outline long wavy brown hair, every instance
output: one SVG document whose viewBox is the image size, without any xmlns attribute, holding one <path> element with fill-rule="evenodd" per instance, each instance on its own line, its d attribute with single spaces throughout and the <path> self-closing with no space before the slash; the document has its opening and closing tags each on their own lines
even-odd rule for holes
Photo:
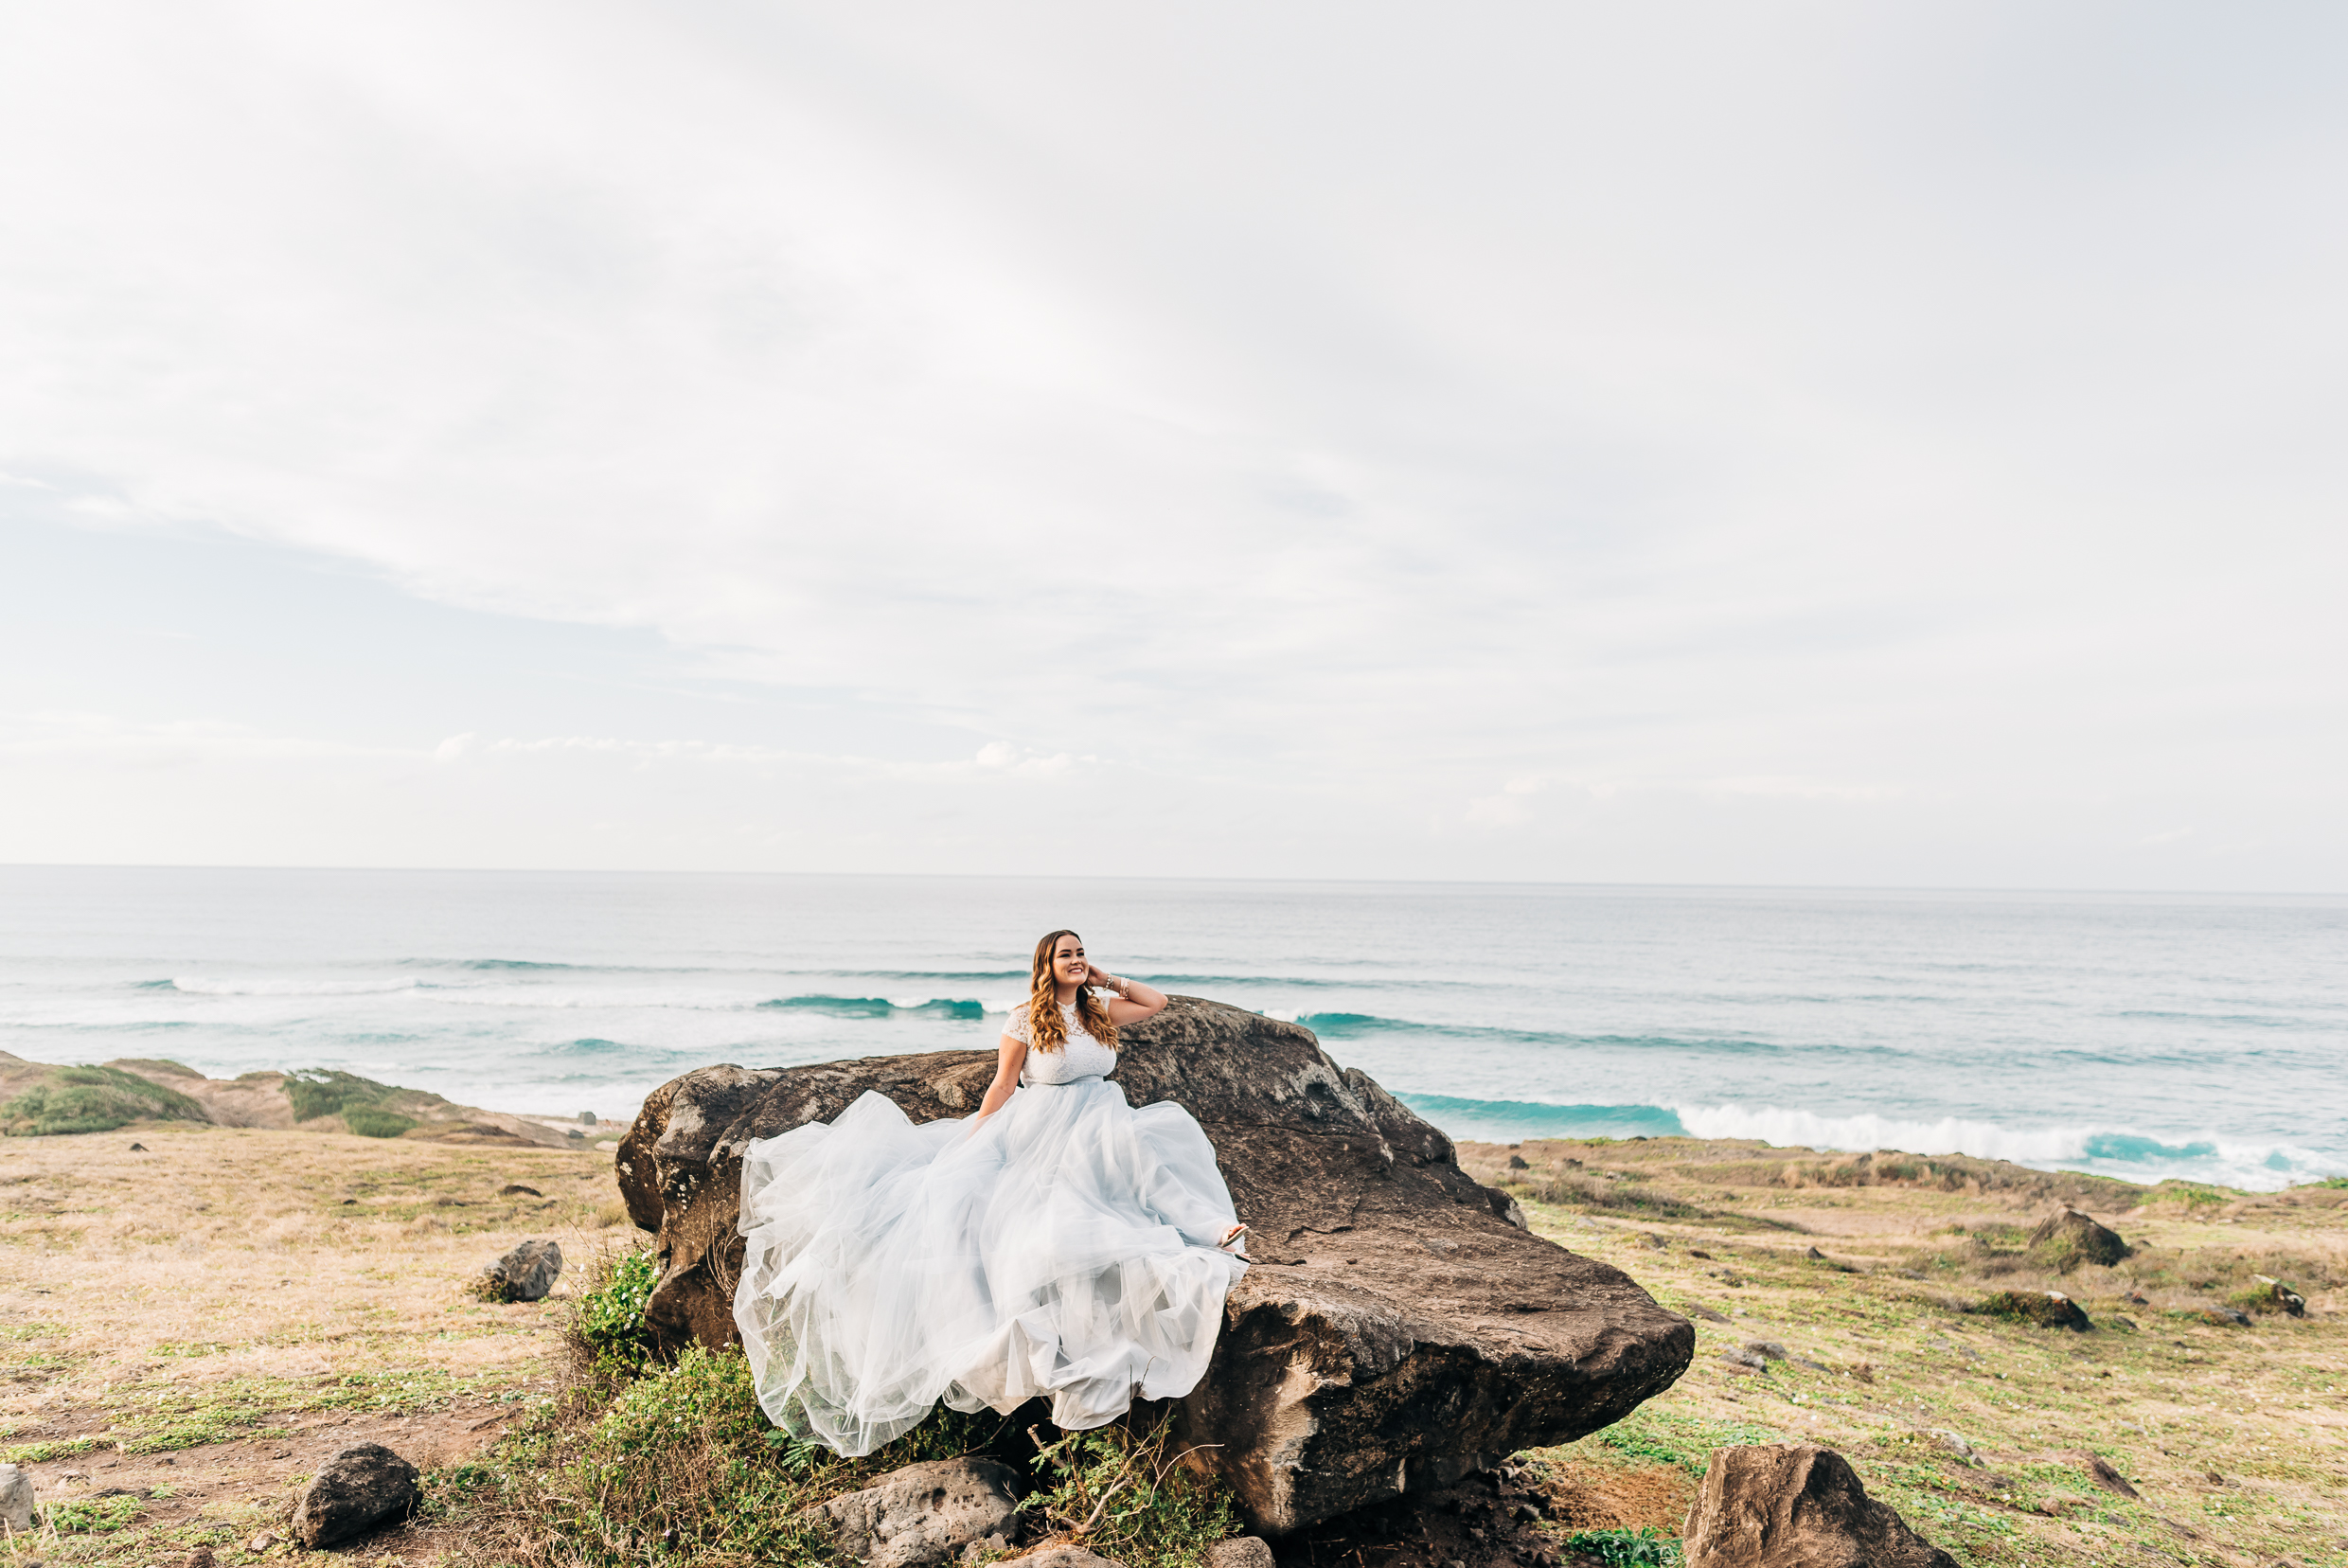
<svg viewBox="0 0 2348 1568">
<path fill-rule="evenodd" d="M 1081 944 L 1079 934 L 1063 928 L 1046 934 L 1037 944 L 1032 961 L 1030 996 L 1028 1001 L 1030 1047 L 1041 1052 L 1060 1052 L 1066 1044 L 1066 1023 L 1058 999 L 1058 984 L 1052 964 L 1057 942 L 1063 936 L 1076 936 Z M 1101 1044 L 1114 1050 L 1118 1036 L 1117 1028 L 1089 986 L 1078 986 L 1075 1006 L 1084 1032 Z"/>
</svg>

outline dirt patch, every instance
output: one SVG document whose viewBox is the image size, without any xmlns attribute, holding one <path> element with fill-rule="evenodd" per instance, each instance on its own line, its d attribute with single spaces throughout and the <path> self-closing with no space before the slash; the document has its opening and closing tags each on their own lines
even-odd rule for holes
<svg viewBox="0 0 2348 1568">
<path fill-rule="evenodd" d="M 1678 1467 L 1661 1465 L 1618 1470 L 1596 1464 L 1571 1462 L 1553 1466 L 1551 1477 L 1543 1487 L 1549 1518 L 1567 1530 L 1637 1530 L 1653 1527 L 1677 1535 L 1699 1490 L 1696 1478 Z"/>
</svg>

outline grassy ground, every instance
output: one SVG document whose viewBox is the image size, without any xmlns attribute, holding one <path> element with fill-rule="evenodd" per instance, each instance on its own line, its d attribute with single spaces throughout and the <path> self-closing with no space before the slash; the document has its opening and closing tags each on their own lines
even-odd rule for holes
<svg viewBox="0 0 2348 1568">
<path fill-rule="evenodd" d="M 1519 1194 L 1538 1233 L 1624 1268 L 1667 1305 L 1697 1317 L 1699 1358 L 1683 1381 L 1622 1424 L 1574 1445 L 1523 1457 L 1546 1472 L 1560 1529 L 1650 1527 L 1675 1537 L 1711 1449 L 1725 1443 L 1801 1439 L 1834 1447 L 1918 1529 L 1967 1563 L 2348 1563 L 2348 1191 L 2315 1189 L 2259 1196 L 2172 1185 L 2148 1190 L 1966 1160 L 1859 1162 L 1742 1144 L 1659 1139 L 1620 1143 L 1534 1143 L 1515 1149 L 1468 1145 L 1462 1164 Z M 2067 1201 L 2080 1204 L 2139 1247 L 2118 1267 L 2059 1270 L 2026 1248 L 2029 1229 Z M 2069 1293 L 2096 1326 L 2088 1333 L 2028 1327 L 1965 1311 L 1998 1291 Z M 2282 1313 L 2258 1275 L 2285 1278 L 2306 1298 L 2306 1318 Z M 1783 1347 L 1760 1371 L 1724 1358 L 1754 1342 Z M 2099 1485 L 2090 1468 L 2097 1456 L 2134 1487 L 2135 1500 Z M 2249 1327 L 2208 1316 L 2229 1303 L 2254 1308 Z"/>
<path fill-rule="evenodd" d="M 73 1137 L 0 1140 L 0 1452 L 32 1470 L 51 1521 L 36 1539 L 7 1543 L 0 1560 L 158 1566 L 208 1544 L 223 1568 L 276 1558 L 293 1495 L 324 1456 L 353 1441 L 382 1440 L 427 1467 L 427 1513 L 354 1555 L 459 1567 L 655 1560 L 678 1568 L 810 1559 L 790 1515 L 893 1464 L 1006 1438 L 948 1420 L 853 1467 L 770 1441 L 736 1357 L 708 1357 L 635 1382 L 579 1367 L 564 1341 L 582 1275 L 633 1248 L 603 1154 L 243 1131 L 135 1129 Z M 2139 1190 L 1972 1161 L 1851 1161 L 1746 1145 L 1654 1140 L 1521 1147 L 1466 1146 L 1462 1162 L 1517 1193 L 1539 1233 L 1620 1266 L 1699 1325 L 1699 1357 L 1681 1383 L 1618 1426 L 1576 1444 L 1518 1457 L 1547 1496 L 1551 1538 L 1614 1560 L 1666 1560 L 1708 1454 L 1720 1444 L 1796 1438 L 1828 1443 L 1852 1459 L 1872 1490 L 1966 1563 L 2348 1563 L 2348 1191 L 2256 1196 L 2177 1187 Z M 1113 1432 L 1039 1472 L 1064 1525 L 1121 1481 L 1100 1544 L 1137 1568 L 1177 1568 L 1232 1524 L 1217 1505 Z M 560 1239 L 574 1266 L 550 1302 L 493 1307 L 466 1289 L 490 1256 L 528 1236 Z M 2026 1248 L 2029 1226 L 2068 1200 L 2142 1245 L 2118 1267 L 2060 1269 Z M 2079 1299 L 2097 1327 L 2082 1335 L 1966 1312 L 1995 1292 L 2055 1288 Z M 2263 1274 L 2297 1286 L 2309 1316 L 2259 1310 L 2248 1327 L 2210 1318 L 2214 1307 L 2275 1307 Z M 2094 1480 L 2095 1456 L 2142 1494 L 2130 1500 Z M 1758 1369 L 1723 1359 L 1752 1343 L 1772 1345 Z"/>
<path fill-rule="evenodd" d="M 235 1544 L 283 1529 L 294 1493 L 324 1456 L 355 1441 L 383 1441 L 428 1466 L 459 1464 L 554 1389 L 555 1334 L 569 1300 L 493 1307 L 465 1289 L 488 1261 L 524 1238 L 552 1237 L 575 1258 L 629 1231 L 605 1155 L 544 1149 L 472 1149 L 360 1137 L 145 1125 L 80 1136 L 0 1139 L 0 1457 L 30 1470 L 51 1522 L 36 1539 L 7 1543 L 12 1560 L 156 1564 L 209 1543 L 224 1565 L 255 1557 Z"/>
</svg>

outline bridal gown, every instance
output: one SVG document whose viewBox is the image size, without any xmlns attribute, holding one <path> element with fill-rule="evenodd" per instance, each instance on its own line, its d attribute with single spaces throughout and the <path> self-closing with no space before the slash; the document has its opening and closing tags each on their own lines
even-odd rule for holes
<svg viewBox="0 0 2348 1568">
<path fill-rule="evenodd" d="M 1030 1397 L 1051 1399 L 1054 1423 L 1068 1431 L 1100 1426 L 1126 1411 L 1133 1399 L 1177 1399 L 1194 1388 L 1207 1368 L 1227 1294 L 1246 1265 L 1216 1245 L 1236 1220 L 1208 1138 L 1185 1109 L 1168 1102 L 1130 1108 L 1120 1086 L 1104 1081 L 1117 1056 L 1084 1034 L 1067 1007 L 1064 1050 L 1027 1053 L 1019 1089 L 993 1117 L 913 1124 L 892 1100 L 867 1091 L 829 1124 L 809 1123 L 746 1149 L 740 1223 L 748 1247 L 733 1307 L 763 1409 L 778 1427 L 847 1456 L 864 1455 L 919 1423 L 940 1400 L 967 1413 L 987 1406 L 1006 1415 Z M 1023 1006 L 1004 1032 L 1027 1039 Z"/>
</svg>

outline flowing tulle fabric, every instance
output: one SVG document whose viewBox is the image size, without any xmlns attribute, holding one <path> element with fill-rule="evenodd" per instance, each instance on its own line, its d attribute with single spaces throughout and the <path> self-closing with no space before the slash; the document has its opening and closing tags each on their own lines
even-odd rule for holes
<svg viewBox="0 0 2348 1568">
<path fill-rule="evenodd" d="M 1187 1395 L 1206 1370 L 1227 1294 L 1245 1264 L 1214 1245 L 1236 1220 L 1206 1134 L 1179 1105 L 1130 1106 L 1118 1085 L 1094 1078 L 1024 1087 L 975 1131 L 961 1119 L 914 1125 L 891 1100 L 868 1091 L 830 1124 L 809 1123 L 746 1150 L 740 1226 L 749 1242 L 734 1307 L 763 1409 L 780 1428 L 848 1456 L 865 1454 L 915 1426 L 941 1400 L 963 1412 L 1009 1411 L 1037 1395 L 1052 1399 L 1054 1422 L 1067 1431 L 1100 1426 L 1126 1411 L 1132 1400 Z"/>
</svg>

